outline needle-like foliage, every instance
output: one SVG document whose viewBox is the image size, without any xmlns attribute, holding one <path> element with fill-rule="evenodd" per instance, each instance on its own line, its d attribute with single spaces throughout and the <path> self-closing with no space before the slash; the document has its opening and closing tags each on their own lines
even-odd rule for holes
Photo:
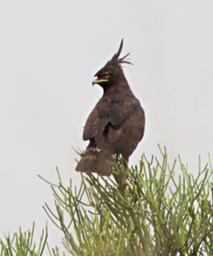
<svg viewBox="0 0 213 256">
<path fill-rule="evenodd" d="M 13 236 L 8 235 L 2 240 L 0 240 L 0 256 L 40 256 L 44 255 L 44 251 L 47 244 L 47 236 L 48 236 L 47 232 L 47 228 L 43 230 L 40 239 L 37 246 L 36 244 L 37 244 L 34 240 L 34 238 L 35 224 L 33 223 L 31 230 L 26 231 L 28 232 L 23 232 L 21 228 L 20 227 L 19 232 L 16 233 L 15 232 Z"/>
<path fill-rule="evenodd" d="M 21 228 L 13 236 L 9 235 L 0 241 L 0 256 L 63 256 L 67 255 L 80 256 L 185 256 L 196 256 L 213 255 L 213 230 L 212 185 L 210 181 L 213 170 L 210 159 L 208 164 L 202 167 L 199 157 L 199 166 L 196 177 L 187 170 L 187 166 L 183 164 L 180 158 L 169 165 L 166 149 L 160 151 L 162 155 L 161 159 L 153 157 L 149 160 L 143 155 L 138 166 L 129 168 L 129 186 L 125 188 L 120 184 L 122 177 L 122 166 L 119 161 L 115 162 L 114 178 L 104 178 L 92 174 L 82 175 L 80 187 L 73 186 L 71 179 L 68 187 L 64 184 L 57 169 L 58 180 L 55 184 L 45 181 L 51 186 L 55 203 L 55 209 L 51 209 L 48 204 L 44 204 L 44 209 L 51 221 L 61 230 L 62 234 L 65 253 L 61 253 L 58 248 L 50 249 L 47 243 L 48 234 L 46 227 L 42 232 L 40 240 L 36 242 L 34 238 L 35 225 L 33 224 L 31 230 L 23 232 Z"/>
<path fill-rule="evenodd" d="M 48 254 L 50 256 L 65 256 L 65 254 L 60 253 L 58 247 L 54 248 L 50 248 L 47 242 L 48 236 L 48 231 L 47 226 L 42 230 L 39 241 L 35 241 L 35 223 L 33 223 L 31 230 L 23 231 L 22 228 L 19 228 L 19 231 L 15 233 L 11 236 L 12 235 L 7 235 L 3 238 L 5 239 L 0 239 L 0 256 L 44 256 Z"/>
<path fill-rule="evenodd" d="M 199 255 L 213 255 L 213 238 L 212 207 L 210 176 L 213 170 L 210 163 L 202 167 L 199 160 L 199 169 L 195 178 L 187 169 L 187 166 L 183 164 L 180 158 L 169 165 L 166 150 L 161 150 L 161 161 L 154 157 L 149 160 L 143 155 L 138 166 L 130 167 L 129 172 L 129 178 L 132 188 L 121 188 L 114 178 L 103 178 L 92 174 L 82 175 L 81 185 L 77 189 L 70 180 L 69 186 L 64 185 L 58 172 L 58 184 L 50 183 L 55 202 L 55 210 L 45 204 L 44 209 L 51 220 L 63 233 L 63 244 L 69 255 L 94 256 L 132 256 Z M 115 177 L 122 175 L 122 169 L 119 162 L 115 162 Z"/>
</svg>

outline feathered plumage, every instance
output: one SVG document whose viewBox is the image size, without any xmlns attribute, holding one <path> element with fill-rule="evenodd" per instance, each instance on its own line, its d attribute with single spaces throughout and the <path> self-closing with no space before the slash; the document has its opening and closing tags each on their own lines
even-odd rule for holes
<svg viewBox="0 0 213 256">
<path fill-rule="evenodd" d="M 126 58 L 130 55 L 128 54 L 120 58 L 120 56 L 123 46 L 123 39 L 118 50 L 102 69 L 99 70 L 94 77 L 93 84 L 99 84 L 103 89 L 104 93 L 87 119 L 83 134 L 83 140 L 89 140 L 89 144 L 85 152 L 81 154 L 81 158 L 76 168 L 77 171 L 82 172 L 95 172 L 101 175 L 108 175 L 112 174 L 114 156 L 121 155 L 126 161 L 133 152 L 142 138 L 144 133 L 145 119 L 144 112 L 138 100 L 134 95 L 129 86 L 122 69 L 122 64 L 131 64 Z"/>
</svg>

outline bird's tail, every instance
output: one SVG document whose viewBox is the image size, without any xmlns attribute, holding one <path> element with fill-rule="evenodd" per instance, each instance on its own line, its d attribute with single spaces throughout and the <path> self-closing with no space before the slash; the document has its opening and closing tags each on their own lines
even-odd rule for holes
<svg viewBox="0 0 213 256">
<path fill-rule="evenodd" d="M 81 158 L 77 165 L 76 170 L 76 171 L 80 172 L 84 172 L 88 173 L 93 172 L 97 173 L 100 175 L 104 176 L 108 176 L 112 174 L 113 166 L 113 155 L 111 150 L 107 148 L 98 149 L 96 148 L 88 148 L 82 155 L 81 153 Z"/>
</svg>

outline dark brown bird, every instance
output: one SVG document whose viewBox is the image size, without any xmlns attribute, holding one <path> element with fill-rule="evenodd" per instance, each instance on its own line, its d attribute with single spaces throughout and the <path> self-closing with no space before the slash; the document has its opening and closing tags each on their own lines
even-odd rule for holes
<svg viewBox="0 0 213 256">
<path fill-rule="evenodd" d="M 140 103 L 131 90 L 122 70 L 122 64 L 131 63 L 126 58 L 129 54 L 126 55 L 120 58 L 123 45 L 123 38 L 119 48 L 111 60 L 107 62 L 103 68 L 98 71 L 94 77 L 93 84 L 99 84 L 103 89 L 103 95 L 89 116 L 86 122 L 83 133 L 83 140 L 88 140 L 89 144 L 85 152 L 81 154 L 81 158 L 76 168 L 77 171 L 82 172 L 94 172 L 99 174 L 108 176 L 112 174 L 113 168 L 113 161 L 114 157 L 121 156 L 125 164 L 127 163 L 129 157 L 133 152 L 142 138 L 144 133 L 145 119 L 145 115 Z"/>
</svg>

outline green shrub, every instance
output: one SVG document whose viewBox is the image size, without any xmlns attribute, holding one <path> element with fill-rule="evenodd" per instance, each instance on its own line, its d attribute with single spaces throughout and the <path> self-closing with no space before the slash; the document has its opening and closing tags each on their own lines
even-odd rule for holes
<svg viewBox="0 0 213 256">
<path fill-rule="evenodd" d="M 106 256 L 123 255 L 121 256 L 178 255 L 213 255 L 212 210 L 211 200 L 210 177 L 212 170 L 211 164 L 207 165 L 202 168 L 200 162 L 198 173 L 196 177 L 189 173 L 186 167 L 182 162 L 180 158 L 169 166 L 166 150 L 161 150 L 162 158 L 160 161 L 155 157 L 149 160 L 143 155 L 138 166 L 133 167 L 129 169 L 129 180 L 133 186 L 132 190 L 125 188 L 120 188 L 113 178 L 104 178 L 92 174 L 82 175 L 81 185 L 78 189 L 72 185 L 72 180 L 68 187 L 64 186 L 58 171 L 58 184 L 51 185 L 55 201 L 55 211 L 51 210 L 46 203 L 44 208 L 49 217 L 62 232 L 64 238 L 63 241 L 64 246 L 70 255 Z M 118 161 L 115 165 L 115 175 L 122 175 L 122 170 Z M 179 172 L 179 177 L 175 179 L 174 174 Z"/>
<path fill-rule="evenodd" d="M 58 181 L 54 184 L 45 180 L 50 186 L 54 196 L 55 209 L 51 209 L 46 202 L 44 209 L 51 221 L 61 230 L 63 239 L 62 243 L 66 252 L 63 255 L 84 256 L 142 256 L 209 255 L 213 255 L 212 191 L 210 180 L 213 170 L 210 162 L 202 168 L 200 158 L 198 171 L 195 177 L 187 170 L 187 166 L 183 164 L 180 158 L 169 165 L 166 150 L 161 150 L 162 156 L 160 160 L 153 156 L 149 161 L 143 154 L 138 166 L 129 168 L 128 178 L 131 186 L 123 188 L 119 182 L 122 178 L 122 169 L 119 161 L 115 162 L 114 177 L 106 178 L 91 174 L 82 175 L 80 187 L 73 186 L 71 179 L 68 187 L 64 184 L 57 169 Z M 0 241 L 0 256 L 26 255 L 35 256 L 49 255 L 56 256 L 62 255 L 57 249 L 49 249 L 47 243 L 47 229 L 44 229 L 37 247 L 34 238 L 34 223 L 31 231 L 23 232 L 20 228 L 19 232 Z"/>
</svg>

